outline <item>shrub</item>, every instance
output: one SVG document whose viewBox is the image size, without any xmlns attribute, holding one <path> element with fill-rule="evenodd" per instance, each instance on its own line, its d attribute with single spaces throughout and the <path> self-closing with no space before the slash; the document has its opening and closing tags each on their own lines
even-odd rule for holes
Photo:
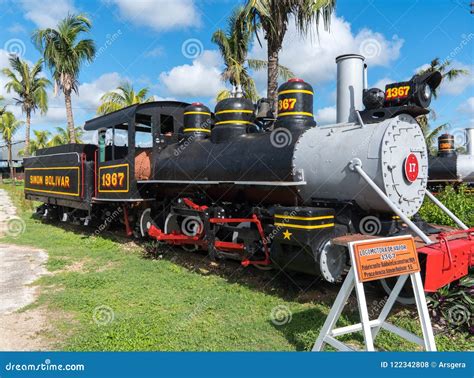
<svg viewBox="0 0 474 378">
<path fill-rule="evenodd" d="M 468 276 L 464 277 L 456 283 L 451 283 L 432 295 L 428 297 L 428 305 L 434 322 L 443 328 L 452 329 L 457 329 L 474 334 L 474 324 L 472 319 L 474 310 L 474 275 L 472 271 Z"/>
<path fill-rule="evenodd" d="M 437 198 L 460 219 L 470 227 L 474 226 L 474 196 L 467 193 L 467 187 L 463 184 L 455 190 L 452 186 L 448 186 L 437 195 Z M 442 225 L 455 226 L 454 222 L 440 209 L 429 199 L 425 197 L 425 200 L 419 212 L 420 216 L 427 222 Z"/>
</svg>

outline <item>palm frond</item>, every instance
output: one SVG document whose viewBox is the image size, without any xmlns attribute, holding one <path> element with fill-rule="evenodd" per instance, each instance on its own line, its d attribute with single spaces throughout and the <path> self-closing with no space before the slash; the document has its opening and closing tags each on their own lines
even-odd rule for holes
<svg viewBox="0 0 474 378">
<path fill-rule="evenodd" d="M 107 92 L 101 96 L 101 103 L 97 109 L 96 113 L 101 115 L 116 111 L 128 106 L 139 103 L 149 102 L 154 100 L 153 96 L 147 98 L 149 88 L 142 88 L 136 93 L 131 83 L 125 82 L 121 84 L 115 90 Z"/>
<path fill-rule="evenodd" d="M 222 89 L 224 90 L 219 91 L 217 95 L 216 96 L 216 102 L 218 102 L 228 98 L 231 96 L 230 91 L 226 89 Z"/>
</svg>

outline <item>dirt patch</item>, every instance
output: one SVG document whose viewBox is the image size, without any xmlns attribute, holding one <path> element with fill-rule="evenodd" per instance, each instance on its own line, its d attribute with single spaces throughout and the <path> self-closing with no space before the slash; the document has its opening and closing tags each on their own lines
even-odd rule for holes
<svg viewBox="0 0 474 378">
<path fill-rule="evenodd" d="M 39 333 L 47 328 L 47 317 L 44 310 L 32 309 L 21 313 L 16 311 L 35 301 L 39 293 L 39 288 L 31 284 L 39 277 L 48 273 L 44 266 L 47 260 L 47 255 L 44 251 L 28 247 L 0 244 L 0 335 L 0 350 L 48 350 L 46 342 L 39 337 Z"/>
<path fill-rule="evenodd" d="M 76 261 L 68 265 L 63 269 L 58 272 L 58 273 L 71 272 L 84 272 L 85 270 L 84 268 L 86 264 L 91 260 L 89 259 L 84 259 L 82 260 Z"/>
<path fill-rule="evenodd" d="M 0 315 L 0 333 L 2 336 L 0 339 L 0 351 L 38 351 L 51 350 L 50 342 L 45 339 L 43 333 L 51 331 L 46 310 L 41 308 L 37 308 L 22 312 L 18 312 Z"/>
<path fill-rule="evenodd" d="M 55 274 L 64 273 L 85 273 L 91 271 L 98 272 L 102 272 L 113 268 L 117 265 L 113 262 L 108 262 L 104 264 L 97 268 L 90 267 L 90 264 L 93 263 L 93 259 L 89 258 L 85 258 L 80 260 L 69 263 L 64 269 L 58 270 L 54 272 Z"/>
</svg>

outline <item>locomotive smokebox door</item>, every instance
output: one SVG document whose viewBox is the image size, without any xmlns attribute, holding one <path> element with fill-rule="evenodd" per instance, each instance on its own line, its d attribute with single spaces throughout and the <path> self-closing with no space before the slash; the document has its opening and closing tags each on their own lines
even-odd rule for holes
<svg viewBox="0 0 474 378">
<path fill-rule="evenodd" d="M 335 282 L 341 279 L 347 264 L 347 254 L 345 248 L 331 244 L 331 238 L 343 235 L 345 231 L 344 227 L 336 227 L 334 209 L 309 207 L 279 207 L 274 213 L 274 224 L 275 228 L 273 232 L 274 238 L 271 249 L 271 259 L 277 267 L 286 270 L 292 270 L 320 276 L 329 282 Z"/>
</svg>

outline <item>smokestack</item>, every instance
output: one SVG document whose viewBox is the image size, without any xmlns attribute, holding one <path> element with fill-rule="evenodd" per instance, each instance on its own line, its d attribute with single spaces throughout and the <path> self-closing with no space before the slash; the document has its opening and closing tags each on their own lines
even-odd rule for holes
<svg viewBox="0 0 474 378">
<path fill-rule="evenodd" d="M 466 137 L 466 146 L 467 154 L 473 156 L 474 156 L 474 127 L 470 127 L 472 128 L 467 128 L 465 129 Z"/>
<path fill-rule="evenodd" d="M 337 71 L 337 123 L 356 122 L 357 118 L 355 111 L 363 109 L 363 101 L 362 101 L 364 85 L 364 57 L 357 54 L 347 54 L 336 57 Z"/>
</svg>

